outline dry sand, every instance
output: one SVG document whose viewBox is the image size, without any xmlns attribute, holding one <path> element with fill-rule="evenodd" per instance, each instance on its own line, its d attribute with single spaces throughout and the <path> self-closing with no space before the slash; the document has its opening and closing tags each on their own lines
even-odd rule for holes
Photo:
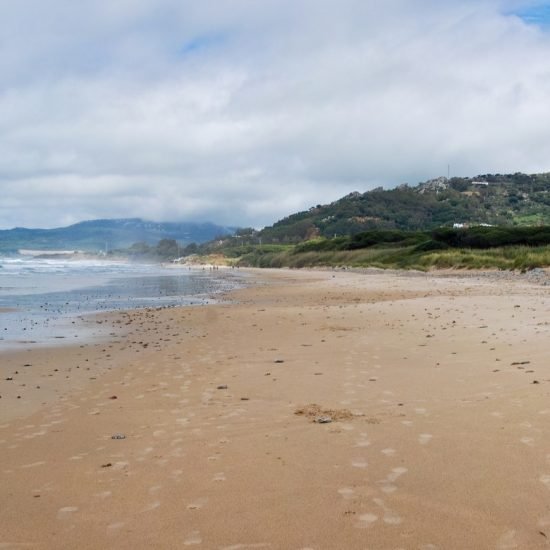
<svg viewBox="0 0 550 550">
<path fill-rule="evenodd" d="M 112 324 L 111 338 L 104 343 L 20 353 L 0 355 L 0 549 L 43 548 L 367 549 L 532 549 L 550 547 L 550 418 L 549 287 L 510 277 L 280 271 L 260 273 L 248 289 L 234 292 L 232 302 L 212 306 L 116 314 L 104 321 Z M 333 417 L 329 424 L 314 423 L 322 415 Z"/>
</svg>

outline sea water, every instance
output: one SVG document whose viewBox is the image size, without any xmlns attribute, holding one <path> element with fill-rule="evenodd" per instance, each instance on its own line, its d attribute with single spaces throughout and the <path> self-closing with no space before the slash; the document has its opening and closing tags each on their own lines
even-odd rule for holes
<svg viewBox="0 0 550 550">
<path fill-rule="evenodd" d="M 150 307 L 197 305 L 212 302 L 216 294 L 227 291 L 239 285 L 239 279 L 220 271 L 142 264 L 98 260 L 52 259 L 19 256 L 15 257 L 0 257 L 0 350 L 23 346 L 59 345 L 62 341 L 74 343 L 91 338 L 92 334 L 79 319 L 86 315 L 103 311 L 111 311 Z"/>
</svg>

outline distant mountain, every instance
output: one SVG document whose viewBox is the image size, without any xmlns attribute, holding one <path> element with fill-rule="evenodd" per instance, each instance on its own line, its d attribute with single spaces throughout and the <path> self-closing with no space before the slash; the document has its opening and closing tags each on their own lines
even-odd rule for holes
<svg viewBox="0 0 550 550">
<path fill-rule="evenodd" d="M 77 250 L 91 252 L 126 248 L 137 242 L 144 242 L 150 245 L 155 245 L 162 239 L 173 239 L 183 246 L 193 242 L 198 243 L 209 241 L 221 235 L 228 235 L 234 233 L 235 228 L 218 226 L 212 223 L 173 222 L 167 223 L 152 222 L 136 218 L 129 219 L 109 219 L 85 221 L 67 227 L 51 229 L 39 229 L 17 228 L 6 230 L 0 230 L 0 252 L 15 252 L 20 249 L 51 250 Z"/>
<path fill-rule="evenodd" d="M 355 234 L 372 229 L 426 230 L 455 224 L 528 225 L 550 225 L 550 173 L 530 175 L 517 173 L 510 175 L 482 175 L 471 178 L 440 178 L 421 183 L 415 186 L 402 185 L 394 189 L 386 190 L 379 188 L 364 193 L 354 192 L 328 205 L 318 205 L 308 210 L 291 215 L 260 231 L 254 238 L 261 238 L 264 243 L 294 243 L 317 236 L 330 237 Z"/>
</svg>

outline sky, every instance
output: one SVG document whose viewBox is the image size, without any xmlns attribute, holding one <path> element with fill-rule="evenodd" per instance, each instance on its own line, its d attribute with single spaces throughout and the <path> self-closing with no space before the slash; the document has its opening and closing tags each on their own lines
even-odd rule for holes
<svg viewBox="0 0 550 550">
<path fill-rule="evenodd" d="M 337 199 L 350 192 L 415 183 L 443 175 L 462 176 L 497 173 L 550 171 L 550 2 L 509 0 L 103 0 L 22 0 L 0 2 L 0 227 L 59 227 L 87 219 L 137 217 L 158 221 L 211 221 L 225 225 L 263 227 L 289 214 Z"/>
</svg>

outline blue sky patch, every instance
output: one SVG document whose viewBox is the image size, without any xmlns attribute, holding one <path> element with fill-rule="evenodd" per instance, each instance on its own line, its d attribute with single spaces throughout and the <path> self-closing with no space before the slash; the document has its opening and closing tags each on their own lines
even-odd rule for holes
<svg viewBox="0 0 550 550">
<path fill-rule="evenodd" d="M 183 55 L 188 55 L 195 54 L 221 45 L 227 40 L 227 36 L 222 33 L 210 34 L 200 35 L 195 37 L 182 45 L 179 52 Z"/>
<path fill-rule="evenodd" d="M 525 21 L 530 24 L 534 24 L 544 26 L 550 26 L 550 2 L 543 2 L 538 4 L 530 6 L 516 12 L 515 13 Z"/>
</svg>

